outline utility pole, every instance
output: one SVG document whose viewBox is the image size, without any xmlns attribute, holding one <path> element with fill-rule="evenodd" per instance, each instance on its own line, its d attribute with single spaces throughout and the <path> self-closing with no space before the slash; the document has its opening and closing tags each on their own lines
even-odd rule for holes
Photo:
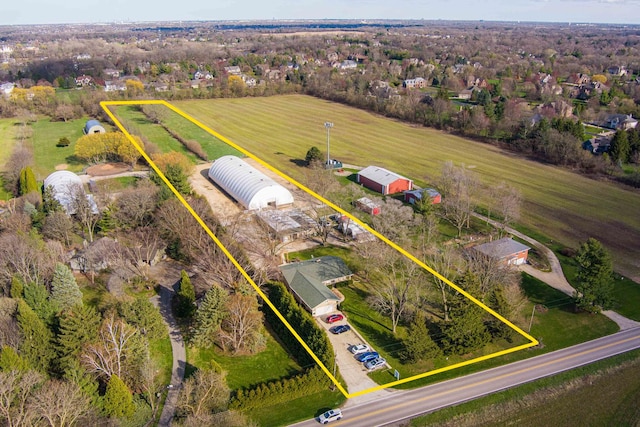
<svg viewBox="0 0 640 427">
<path fill-rule="evenodd" d="M 327 155 L 326 168 L 330 168 L 330 130 L 333 126 L 333 122 L 325 122 L 324 125 L 327 131 Z"/>
</svg>

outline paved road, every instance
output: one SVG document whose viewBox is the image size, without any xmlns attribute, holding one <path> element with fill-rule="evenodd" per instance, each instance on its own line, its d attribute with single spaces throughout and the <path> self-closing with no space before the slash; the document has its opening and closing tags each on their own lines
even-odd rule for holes
<svg viewBox="0 0 640 427">
<path fill-rule="evenodd" d="M 568 370 L 635 349 L 640 348 L 640 328 L 633 328 L 611 335 L 564 349 L 477 373 L 413 390 L 394 393 L 384 398 L 343 409 L 344 416 L 343 420 L 330 424 L 334 426 L 366 427 L 392 425 L 400 421 L 412 418 L 444 407 L 451 406 L 560 372 Z M 317 420 L 312 419 L 293 425 L 297 427 L 318 426 Z"/>
<path fill-rule="evenodd" d="M 179 393 L 184 376 L 186 363 L 186 354 L 184 342 L 171 309 L 171 301 L 174 291 L 169 287 L 162 285 L 160 288 L 160 296 L 155 298 L 154 304 L 158 305 L 163 318 L 167 324 L 171 342 L 173 357 L 173 364 L 171 381 L 161 416 L 158 425 L 163 427 L 171 424 L 175 411 Z"/>
</svg>

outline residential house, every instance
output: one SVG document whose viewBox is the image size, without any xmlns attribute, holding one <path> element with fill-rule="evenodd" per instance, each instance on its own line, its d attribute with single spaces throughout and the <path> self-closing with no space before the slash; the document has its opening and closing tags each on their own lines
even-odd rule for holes
<svg viewBox="0 0 640 427">
<path fill-rule="evenodd" d="M 118 80 L 113 80 L 111 81 L 105 81 L 104 91 L 106 92 L 125 91 L 127 90 L 126 85 L 124 81 Z"/>
<path fill-rule="evenodd" d="M 11 82 L 0 83 L 0 93 L 1 93 L 6 97 L 10 96 L 13 91 L 15 87 L 15 83 Z"/>
<path fill-rule="evenodd" d="M 85 75 L 81 75 L 81 76 L 76 77 L 75 82 L 76 82 L 76 86 L 80 87 L 84 87 L 89 86 L 94 84 L 94 80 L 93 77 Z"/>
<path fill-rule="evenodd" d="M 356 69 L 357 67 L 357 62 L 353 60 L 345 60 L 339 63 L 337 68 L 341 70 L 345 70 Z"/>
<path fill-rule="evenodd" d="M 238 66 L 226 66 L 225 68 L 224 66 L 224 70 L 227 74 L 236 75 L 240 75 L 242 72 L 241 68 Z"/>
<path fill-rule="evenodd" d="M 403 87 L 408 88 L 423 88 L 427 87 L 427 80 L 421 77 L 417 77 L 413 79 L 407 79 L 403 81 Z"/>
<path fill-rule="evenodd" d="M 632 117 L 632 115 L 618 114 L 612 114 L 605 119 L 604 126 L 605 127 L 616 130 L 624 130 L 635 129 L 638 124 L 638 120 Z"/>
<path fill-rule="evenodd" d="M 623 77 L 621 76 L 627 75 L 627 71 L 625 66 L 612 66 L 607 69 L 608 73 L 614 76 Z"/>
<path fill-rule="evenodd" d="M 519 242 L 515 241 L 509 237 L 506 237 L 501 239 L 475 246 L 472 249 L 497 260 L 506 265 L 521 265 L 527 263 L 528 252 L 531 248 Z"/>
<path fill-rule="evenodd" d="M 337 306 L 344 298 L 331 291 L 329 286 L 350 280 L 353 274 L 341 258 L 333 256 L 323 256 L 309 260 L 281 265 L 279 268 L 287 285 L 296 299 L 300 303 L 315 317 L 328 314 L 337 310 Z"/>
<path fill-rule="evenodd" d="M 121 74 L 119 70 L 112 68 L 107 68 L 103 70 L 103 72 L 104 76 L 109 77 L 113 79 L 117 79 L 119 78 Z"/>
</svg>

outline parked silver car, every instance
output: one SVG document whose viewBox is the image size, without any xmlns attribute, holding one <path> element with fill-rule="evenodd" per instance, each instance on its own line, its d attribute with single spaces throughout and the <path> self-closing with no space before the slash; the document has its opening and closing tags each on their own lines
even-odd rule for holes
<svg viewBox="0 0 640 427">
<path fill-rule="evenodd" d="M 339 409 L 333 409 L 325 412 L 318 417 L 318 421 L 322 424 L 328 424 L 329 422 L 336 421 L 341 419 L 343 415 L 342 414 L 341 409 L 337 408 Z"/>
</svg>

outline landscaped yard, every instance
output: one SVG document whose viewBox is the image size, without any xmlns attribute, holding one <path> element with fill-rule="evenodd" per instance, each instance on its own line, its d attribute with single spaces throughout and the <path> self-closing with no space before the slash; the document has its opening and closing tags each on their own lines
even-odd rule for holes
<svg viewBox="0 0 640 427">
<path fill-rule="evenodd" d="M 227 372 L 227 383 L 232 390 L 240 388 L 247 388 L 253 385 L 270 380 L 283 378 L 300 372 L 300 367 L 290 357 L 284 348 L 273 338 L 271 334 L 267 334 L 266 349 L 254 355 L 246 356 L 239 356 L 225 355 L 218 349 L 200 349 L 189 347 L 187 356 L 188 364 L 187 375 L 199 368 L 211 368 L 212 359 Z"/>
<path fill-rule="evenodd" d="M 524 196 L 523 223 L 569 246 L 577 247 L 577 243 L 593 236 L 603 242 L 613 255 L 618 269 L 630 277 L 640 277 L 634 254 L 640 253 L 640 194 L 617 185 L 594 180 L 564 169 L 517 157 L 493 147 L 427 128 L 416 127 L 343 105 L 300 95 L 270 97 L 176 102 L 177 106 L 218 132 L 296 179 L 304 179 L 304 169 L 293 162 L 304 158 L 307 151 L 313 144 L 322 149 L 326 144 L 325 120 L 334 122 L 331 134 L 331 154 L 343 162 L 364 166 L 376 164 L 417 180 L 435 182 L 445 161 L 452 161 L 458 165 L 463 164 L 477 172 L 485 185 L 494 185 L 503 180 L 519 189 Z"/>
</svg>

